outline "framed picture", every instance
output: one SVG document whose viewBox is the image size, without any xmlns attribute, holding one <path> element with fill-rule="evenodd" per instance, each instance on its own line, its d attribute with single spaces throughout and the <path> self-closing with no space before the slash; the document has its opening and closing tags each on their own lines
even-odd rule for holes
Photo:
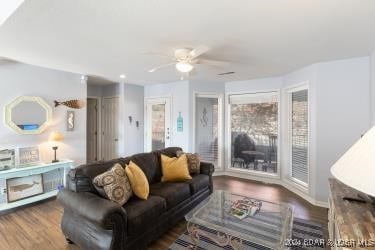
<svg viewBox="0 0 375 250">
<path fill-rule="evenodd" d="M 9 179 L 6 180 L 7 192 L 7 198 L 8 202 L 13 202 L 33 196 L 41 194 L 44 192 L 43 185 L 43 179 L 42 174 L 38 174 L 36 175 L 28 176 Z"/>
<path fill-rule="evenodd" d="M 75 112 L 73 111 L 67 111 L 67 131 L 74 131 L 75 127 Z"/>
<path fill-rule="evenodd" d="M 0 150 L 0 171 L 3 170 L 7 170 L 15 167 L 16 163 L 16 149 L 14 148 L 3 148 L 1 149 Z"/>
<path fill-rule="evenodd" d="M 31 146 L 27 147 L 21 147 L 18 149 L 18 153 L 19 165 L 22 166 L 32 165 L 40 163 L 41 161 L 39 146 Z"/>
</svg>

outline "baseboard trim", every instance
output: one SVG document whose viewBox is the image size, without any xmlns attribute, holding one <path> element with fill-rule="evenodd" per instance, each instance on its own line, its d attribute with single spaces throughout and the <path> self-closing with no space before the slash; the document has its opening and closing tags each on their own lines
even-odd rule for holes
<svg viewBox="0 0 375 250">
<path fill-rule="evenodd" d="M 311 204 L 315 206 L 321 207 L 328 208 L 328 202 L 318 201 L 311 197 L 307 194 L 296 188 L 294 186 L 287 182 L 279 179 L 270 178 L 266 178 L 258 176 L 254 176 L 246 175 L 240 173 L 234 172 L 222 171 L 220 172 L 216 172 L 215 171 L 214 176 L 227 176 L 245 179 L 259 181 L 268 184 L 274 184 L 279 185 L 284 187 L 290 191 L 296 194 L 307 201 Z"/>
</svg>

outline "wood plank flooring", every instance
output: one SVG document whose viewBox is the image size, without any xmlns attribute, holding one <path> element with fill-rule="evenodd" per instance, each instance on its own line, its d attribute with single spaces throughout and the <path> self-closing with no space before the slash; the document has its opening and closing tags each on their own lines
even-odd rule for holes
<svg viewBox="0 0 375 250">
<path fill-rule="evenodd" d="M 67 244 L 60 228 L 60 223 L 63 211 L 62 206 L 55 200 L 50 200 L 17 209 L 10 213 L 0 215 L 0 250 L 36 249 L 40 250 L 63 249 L 68 249 L 75 250 L 79 248 L 74 245 Z M 295 209 L 295 217 L 317 221 L 321 223 L 325 228 L 325 234 L 327 238 L 327 209 L 316 207 L 312 205 L 293 193 L 284 188 L 277 185 L 264 184 L 259 182 L 230 177 L 224 177 L 214 177 L 214 183 L 215 189 L 229 190 L 236 193 L 274 202 L 286 202 L 293 205 Z M 169 245 L 181 234 L 186 230 L 186 223 L 181 221 L 158 240 L 150 245 L 149 249 L 168 249 Z"/>
</svg>

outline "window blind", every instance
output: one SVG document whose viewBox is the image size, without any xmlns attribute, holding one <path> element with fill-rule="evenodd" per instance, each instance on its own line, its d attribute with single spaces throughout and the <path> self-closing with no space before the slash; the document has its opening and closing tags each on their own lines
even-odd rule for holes
<svg viewBox="0 0 375 250">
<path fill-rule="evenodd" d="M 264 93 L 235 94 L 229 96 L 229 103 L 232 104 L 238 104 L 257 103 L 271 103 L 278 102 L 278 92 L 262 92 Z"/>
<path fill-rule="evenodd" d="M 308 183 L 308 117 L 308 90 L 306 89 L 296 91 L 291 93 L 291 104 L 292 108 L 291 117 L 291 170 L 291 176 L 296 179 L 306 184 Z"/>
</svg>

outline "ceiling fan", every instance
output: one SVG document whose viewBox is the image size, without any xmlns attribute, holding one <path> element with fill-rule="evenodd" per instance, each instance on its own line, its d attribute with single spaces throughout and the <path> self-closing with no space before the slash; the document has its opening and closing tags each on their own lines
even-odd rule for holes
<svg viewBox="0 0 375 250">
<path fill-rule="evenodd" d="M 202 55 L 209 51 L 210 49 L 209 47 L 202 45 L 194 49 L 190 49 L 184 48 L 174 50 L 174 55 L 172 58 L 173 61 L 170 63 L 158 66 L 149 70 L 150 74 L 161 69 L 172 66 L 174 65 L 178 71 L 184 74 L 189 74 L 194 68 L 196 64 L 204 64 L 214 66 L 224 66 L 229 63 L 225 61 L 211 60 L 202 58 Z M 170 57 L 170 56 L 162 54 L 149 52 L 145 52 L 144 54 L 156 55 L 166 57 Z"/>
</svg>

